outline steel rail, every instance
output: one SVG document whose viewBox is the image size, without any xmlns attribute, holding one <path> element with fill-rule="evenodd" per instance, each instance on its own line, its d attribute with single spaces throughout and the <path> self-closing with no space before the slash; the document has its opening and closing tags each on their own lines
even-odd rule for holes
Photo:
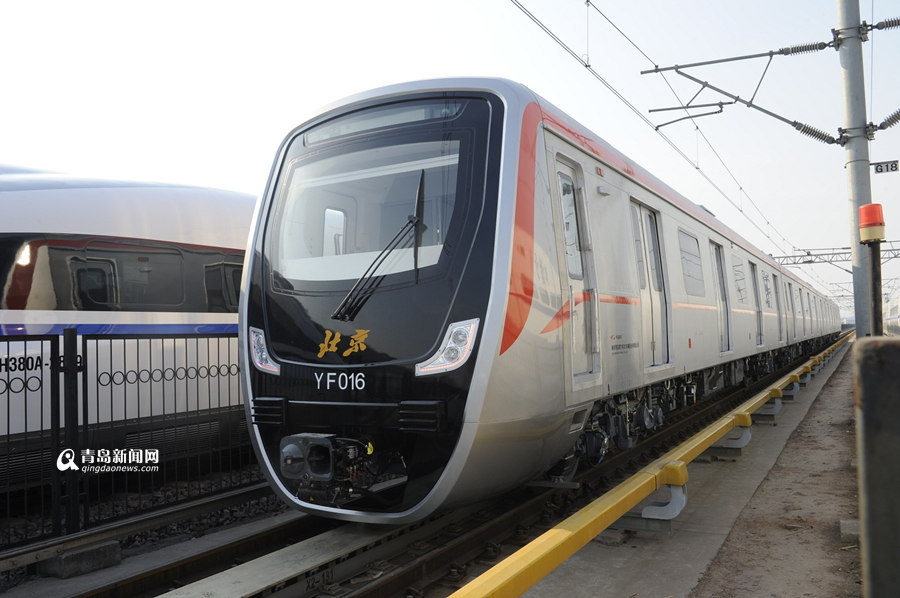
<svg viewBox="0 0 900 598">
<path fill-rule="evenodd" d="M 105 524 L 83 531 L 13 549 L 0 553 L 0 572 L 37 563 L 97 543 L 137 533 L 189 518 L 233 505 L 271 495 L 272 491 L 267 482 L 261 482 L 248 487 L 232 490 L 208 497 L 146 513 L 122 521 Z"/>
</svg>

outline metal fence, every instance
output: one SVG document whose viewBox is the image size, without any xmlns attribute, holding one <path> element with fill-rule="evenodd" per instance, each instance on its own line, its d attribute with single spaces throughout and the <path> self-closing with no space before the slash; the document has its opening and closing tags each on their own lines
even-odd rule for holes
<svg viewBox="0 0 900 598">
<path fill-rule="evenodd" d="M 260 481 L 248 435 L 240 393 L 236 335 L 79 335 L 71 328 L 61 336 L 0 336 L 0 468 L 5 472 L 0 481 L 0 550 L 60 535 Z"/>
</svg>

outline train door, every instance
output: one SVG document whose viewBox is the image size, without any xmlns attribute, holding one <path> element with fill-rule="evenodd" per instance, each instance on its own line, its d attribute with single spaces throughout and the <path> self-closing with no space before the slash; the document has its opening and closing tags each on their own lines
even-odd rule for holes
<svg viewBox="0 0 900 598">
<path fill-rule="evenodd" d="M 668 302 L 661 249 L 658 213 L 639 203 L 632 201 L 631 207 L 633 231 L 639 271 L 643 329 L 642 334 L 642 343 L 644 347 L 645 366 L 653 366 L 669 363 L 668 312 Z"/>
<path fill-rule="evenodd" d="M 713 256 L 715 283 L 717 290 L 716 294 L 720 343 L 720 352 L 728 352 L 731 348 L 731 338 L 730 307 L 727 290 L 727 282 L 725 274 L 725 264 L 723 247 L 717 243 L 711 242 L 711 249 Z"/>
<path fill-rule="evenodd" d="M 572 372 L 575 376 L 592 372 L 593 366 L 590 313 L 590 286 L 587 282 L 587 272 L 585 267 L 582 217 L 579 211 L 575 170 L 567 164 L 558 161 L 556 165 L 559 198 L 562 216 L 562 240 L 564 244 L 565 259 L 568 282 L 568 308 L 570 320 L 572 355 Z"/>
</svg>

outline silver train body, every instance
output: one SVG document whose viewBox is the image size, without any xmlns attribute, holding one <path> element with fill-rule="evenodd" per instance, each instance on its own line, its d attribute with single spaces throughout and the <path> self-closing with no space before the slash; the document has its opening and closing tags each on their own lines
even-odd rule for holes
<svg viewBox="0 0 900 598">
<path fill-rule="evenodd" d="M 318 515 L 368 523 L 409 523 L 447 506 L 476 501 L 545 475 L 565 479 L 578 461 L 599 462 L 614 443 L 623 450 L 664 423 L 667 413 L 766 373 L 834 337 L 841 330 L 837 306 L 597 136 L 520 84 L 500 79 L 452 79 L 403 84 L 351 98 L 295 129 L 282 144 L 257 212 L 247 258 L 240 312 L 241 365 L 251 436 L 273 486 L 290 504 Z"/>
<path fill-rule="evenodd" d="M 87 363 L 84 388 L 88 389 L 78 420 L 91 428 L 92 448 L 125 449 L 128 437 L 186 421 L 178 415 L 202 413 L 203 409 L 240 406 L 235 339 L 163 341 L 160 337 L 233 334 L 237 327 L 237 306 L 245 246 L 255 198 L 239 193 L 194 187 L 87 179 L 40 173 L 0 173 L 0 353 L 0 452 L 10 480 L 28 478 L 29 467 L 53 465 L 46 455 L 52 413 L 51 378 L 58 375 L 45 337 L 59 337 L 67 327 L 78 329 L 78 357 Z M 96 344 L 91 355 L 82 355 L 81 335 L 113 335 L 119 340 Z M 206 392 L 211 384 L 224 385 L 226 406 Z M 160 458 L 165 460 L 168 447 L 159 440 Z M 33 454 L 45 455 L 36 462 Z"/>
</svg>

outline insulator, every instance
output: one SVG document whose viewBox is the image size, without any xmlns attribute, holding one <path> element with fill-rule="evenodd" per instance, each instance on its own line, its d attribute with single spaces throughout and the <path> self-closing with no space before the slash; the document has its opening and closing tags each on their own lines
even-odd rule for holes
<svg viewBox="0 0 900 598">
<path fill-rule="evenodd" d="M 809 125 L 801 123 L 795 121 L 793 124 L 794 128 L 803 134 L 819 140 L 825 143 L 832 144 L 837 142 L 834 137 Z"/>
<path fill-rule="evenodd" d="M 884 120 L 877 128 L 884 130 L 900 122 L 900 109 L 898 109 Z"/>
<path fill-rule="evenodd" d="M 880 22 L 873 26 L 879 30 L 889 29 L 893 28 L 900 27 L 900 18 L 892 18 Z"/>
<path fill-rule="evenodd" d="M 828 47 L 828 44 L 824 42 L 818 42 L 816 43 L 812 43 L 792 46 L 780 49 L 779 52 L 782 55 L 789 55 L 820 51 Z"/>
</svg>

